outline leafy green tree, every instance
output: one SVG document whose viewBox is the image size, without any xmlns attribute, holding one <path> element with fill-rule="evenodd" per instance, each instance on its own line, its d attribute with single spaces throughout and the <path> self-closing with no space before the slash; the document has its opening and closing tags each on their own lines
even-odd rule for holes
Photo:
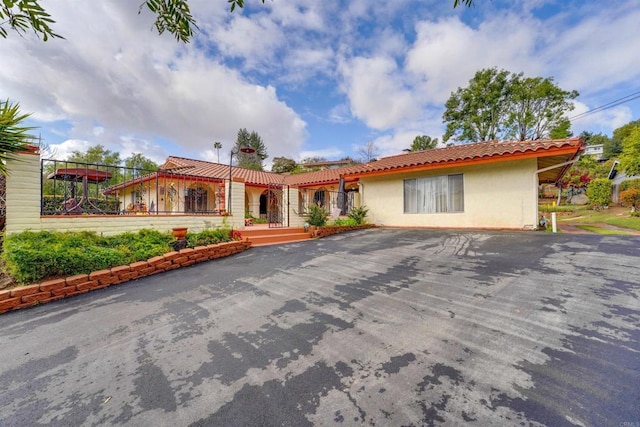
<svg viewBox="0 0 640 427">
<path fill-rule="evenodd" d="M 579 136 L 583 138 L 587 146 L 588 145 L 601 145 L 605 146 L 609 142 L 610 138 L 608 136 L 601 133 L 594 134 L 593 132 L 583 131 Z"/>
<path fill-rule="evenodd" d="M 131 156 L 124 159 L 124 166 L 128 168 L 132 168 L 139 169 L 147 171 L 155 171 L 158 169 L 158 165 L 153 161 L 140 153 L 132 153 Z"/>
<path fill-rule="evenodd" d="M 452 136 L 455 140 L 469 142 L 480 142 L 498 139 L 503 125 L 508 113 L 507 108 L 509 96 L 509 72 L 505 70 L 499 70 L 495 68 L 479 70 L 469 82 L 469 86 L 465 88 L 459 88 L 451 94 L 445 105 L 445 111 L 443 115 L 443 121 L 446 125 L 446 131 L 442 141 L 447 142 Z"/>
<path fill-rule="evenodd" d="M 91 147 L 84 152 L 78 150 L 74 150 L 67 159 L 67 161 L 72 162 L 96 164 L 113 166 L 117 166 L 121 165 L 122 161 L 118 152 L 105 149 L 105 147 L 101 145 L 97 145 L 92 147 Z"/>
<path fill-rule="evenodd" d="M 571 122 L 567 119 L 563 119 L 558 125 L 550 130 L 548 137 L 551 139 L 560 139 L 572 137 L 573 133 L 571 130 Z"/>
<path fill-rule="evenodd" d="M 478 71 L 470 81 L 468 87 L 459 89 L 453 93 L 445 105 L 445 110 L 442 122 L 446 123 L 445 142 L 452 137 L 457 141 L 472 142 L 515 139 L 520 140 L 533 140 L 551 137 L 556 138 L 563 138 L 571 135 L 570 122 L 563 114 L 573 109 L 572 99 L 578 96 L 577 91 L 565 91 L 556 86 L 552 78 L 525 78 L 522 73 L 514 74 L 507 71 L 493 68 Z"/>
<path fill-rule="evenodd" d="M 35 128 L 24 126 L 22 124 L 29 116 L 29 114 L 24 114 L 20 112 L 19 104 L 7 100 L 5 101 L 0 101 L 0 174 L 6 175 L 6 161 L 15 158 L 15 154 L 25 149 L 28 144 L 35 137 L 27 133 Z"/>
<path fill-rule="evenodd" d="M 438 138 L 432 138 L 426 135 L 417 135 L 414 139 L 412 143 L 408 150 L 412 152 L 419 151 L 428 150 L 432 149 L 436 147 L 438 143 Z"/>
<path fill-rule="evenodd" d="M 603 142 L 603 157 L 609 159 L 618 157 L 622 151 L 622 141 L 614 137 L 612 137 Z"/>
<path fill-rule="evenodd" d="M 623 150 L 623 140 L 627 138 L 631 132 L 636 126 L 640 126 L 640 119 L 632 121 L 614 130 L 611 138 L 604 144 L 603 153 L 604 158 L 616 158 L 620 156 Z"/>
<path fill-rule="evenodd" d="M 620 156 L 620 168 L 629 176 L 640 175 L 640 123 L 629 130 L 626 136 L 622 141 L 622 152 Z"/>
<path fill-rule="evenodd" d="M 296 170 L 298 166 L 295 160 L 284 157 L 275 157 L 272 166 L 271 171 L 278 173 L 290 173 Z"/>
<path fill-rule="evenodd" d="M 575 105 L 570 101 L 578 96 L 578 91 L 565 91 L 556 86 L 552 78 L 526 78 L 520 73 L 511 77 L 508 86 L 508 114 L 504 126 L 506 139 L 527 140 L 535 140 L 547 138 L 553 130 L 561 138 L 570 136 L 570 121 L 564 116 L 565 112 L 573 110 Z"/>
<path fill-rule="evenodd" d="M 239 130 L 236 143 L 233 150 L 234 155 L 237 157 L 237 166 L 248 169 L 264 171 L 263 162 L 268 156 L 266 148 L 261 138 L 257 132 L 253 131 L 250 133 L 244 128 Z M 248 147 L 252 148 L 256 151 L 250 154 L 241 152 L 241 147 Z"/>
<path fill-rule="evenodd" d="M 640 119 L 637 119 L 626 124 L 618 128 L 613 131 L 613 138 L 623 141 L 625 139 L 633 132 L 636 127 L 640 126 Z"/>
</svg>

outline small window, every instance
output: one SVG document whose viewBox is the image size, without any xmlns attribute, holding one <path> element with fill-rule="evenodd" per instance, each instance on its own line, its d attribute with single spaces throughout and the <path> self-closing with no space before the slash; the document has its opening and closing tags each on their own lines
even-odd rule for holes
<svg viewBox="0 0 640 427">
<path fill-rule="evenodd" d="M 464 212 L 464 199 L 463 174 L 455 174 L 457 175 L 439 176 L 404 180 L 404 213 L 447 213 Z"/>
</svg>

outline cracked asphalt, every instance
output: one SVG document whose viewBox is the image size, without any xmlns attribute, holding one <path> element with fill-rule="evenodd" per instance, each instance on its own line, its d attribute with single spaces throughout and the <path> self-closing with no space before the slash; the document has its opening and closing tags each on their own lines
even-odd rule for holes
<svg viewBox="0 0 640 427">
<path fill-rule="evenodd" d="M 202 426 L 407 425 L 517 425 L 640 426 L 640 238 L 629 236 L 559 235 L 529 232 L 473 232 L 401 229 L 369 229 L 296 244 L 254 248 L 242 254 L 97 291 L 82 296 L 0 316 L 0 426 L 62 425 Z"/>
</svg>

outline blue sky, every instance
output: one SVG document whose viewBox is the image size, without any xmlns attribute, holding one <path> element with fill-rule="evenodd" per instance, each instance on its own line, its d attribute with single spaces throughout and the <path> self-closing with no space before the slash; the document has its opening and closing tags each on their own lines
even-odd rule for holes
<svg viewBox="0 0 640 427">
<path fill-rule="evenodd" d="M 571 117 L 640 90 L 640 5 L 637 0 L 617 1 L 525 0 L 521 1 L 477 0 L 474 7 L 452 9 L 453 0 L 329 1 L 307 0 L 246 0 L 246 8 L 229 13 L 226 0 L 190 0 L 191 8 L 200 29 L 190 45 L 179 44 L 169 35 L 158 36 L 152 29 L 152 16 L 129 0 L 106 0 L 99 2 L 42 2 L 57 21 L 55 29 L 67 39 L 41 42 L 30 34 L 22 38 L 12 33 L 7 40 L 0 40 L 0 96 L 19 102 L 57 157 L 98 144 L 119 152 L 123 158 L 137 151 L 161 163 L 169 154 L 217 161 L 212 142 L 221 141 L 220 162 L 226 162 L 239 128 L 257 131 L 264 139 L 270 158 L 283 155 L 297 160 L 317 155 L 333 159 L 358 155 L 358 148 L 373 141 L 381 156 L 395 154 L 409 146 L 416 135 L 443 137 L 442 107 L 453 90 L 466 85 L 477 70 L 494 66 L 530 76 L 553 77 L 562 89 L 580 91 Z M 610 134 L 614 128 L 640 117 L 640 98 L 573 122 L 574 134 L 586 130 Z"/>
</svg>

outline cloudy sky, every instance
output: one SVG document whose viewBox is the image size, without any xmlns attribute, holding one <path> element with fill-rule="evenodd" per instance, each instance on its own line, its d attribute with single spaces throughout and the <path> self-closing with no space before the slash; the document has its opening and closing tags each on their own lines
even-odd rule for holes
<svg viewBox="0 0 640 427">
<path fill-rule="evenodd" d="M 409 146 L 416 135 L 443 136 L 442 109 L 451 92 L 466 84 L 476 71 L 494 66 L 530 76 L 553 77 L 562 89 L 580 91 L 573 116 L 640 91 L 640 6 L 637 0 L 476 0 L 475 7 L 452 9 L 453 0 L 324 1 L 312 0 L 246 0 L 246 8 L 230 13 L 226 0 L 189 0 L 199 31 L 190 45 L 179 44 L 168 34 L 159 37 L 152 29 L 153 16 L 144 9 L 139 13 L 140 0 L 61 1 L 41 1 L 57 22 L 53 29 L 66 38 L 43 42 L 28 34 L 24 38 L 10 32 L 8 39 L 0 39 L 0 98 L 19 101 L 23 111 L 33 113 L 31 122 L 60 159 L 71 151 L 101 144 L 125 157 L 138 151 L 158 162 L 175 155 L 218 161 L 212 142 L 221 141 L 220 162 L 228 162 L 229 152 L 240 127 L 260 133 L 271 157 L 284 156 L 296 159 L 317 155 L 333 159 L 357 155 L 357 148 L 373 141 L 382 155 L 395 154 Z M 574 121 L 573 133 L 586 130 L 611 134 L 612 129 L 640 117 L 640 98 Z"/>
</svg>

